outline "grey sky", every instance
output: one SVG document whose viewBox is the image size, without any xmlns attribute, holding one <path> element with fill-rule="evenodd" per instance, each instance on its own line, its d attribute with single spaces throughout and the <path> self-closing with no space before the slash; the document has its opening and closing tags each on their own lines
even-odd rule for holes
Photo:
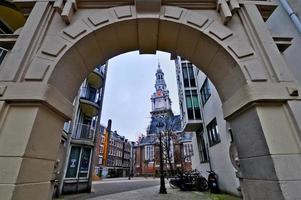
<svg viewBox="0 0 301 200">
<path fill-rule="evenodd" d="M 110 60 L 109 61 L 105 92 L 101 121 L 102 124 L 106 126 L 108 119 L 112 119 L 112 130 L 116 130 L 120 134 L 131 140 L 136 140 L 139 134 L 144 133 L 149 123 L 150 119 L 151 104 L 150 97 L 155 90 L 154 86 L 155 82 L 155 74 L 158 64 L 158 58 L 159 58 L 162 70 L 165 74 L 165 80 L 170 93 L 170 97 L 172 101 L 172 107 L 175 114 L 179 114 L 179 108 L 174 61 L 170 60 L 170 54 L 162 52 L 157 52 L 157 55 L 141 55 L 136 51 L 120 55 Z"/>
</svg>

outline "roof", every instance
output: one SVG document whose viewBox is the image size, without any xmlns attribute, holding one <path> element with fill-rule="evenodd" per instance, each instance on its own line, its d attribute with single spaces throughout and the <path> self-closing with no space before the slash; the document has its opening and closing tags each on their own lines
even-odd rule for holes
<svg viewBox="0 0 301 200">
<path fill-rule="evenodd" d="M 172 130 L 172 132 L 180 132 L 181 130 L 181 117 L 180 115 L 176 115 L 174 116 L 169 116 L 165 118 L 165 123 L 166 129 Z M 158 118 L 153 117 L 151 120 L 149 127 L 147 131 L 147 135 L 152 134 L 158 134 L 157 125 L 160 119 Z"/>
</svg>

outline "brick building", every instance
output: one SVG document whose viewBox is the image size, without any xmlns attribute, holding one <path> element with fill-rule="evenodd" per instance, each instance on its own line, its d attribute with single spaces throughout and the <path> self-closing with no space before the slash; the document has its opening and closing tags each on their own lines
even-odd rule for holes
<svg viewBox="0 0 301 200">
<path fill-rule="evenodd" d="M 94 173 L 94 180 L 100 179 L 100 177 L 108 178 L 111 177 L 119 177 L 128 176 L 130 172 L 131 155 L 131 151 L 132 146 L 130 141 L 123 136 L 119 135 L 116 131 L 107 131 L 105 127 L 101 126 L 100 130 L 100 134 L 97 135 L 94 162 L 95 162 Z M 108 134 L 108 136 L 105 135 Z M 107 151 L 105 149 L 106 147 Z"/>
</svg>

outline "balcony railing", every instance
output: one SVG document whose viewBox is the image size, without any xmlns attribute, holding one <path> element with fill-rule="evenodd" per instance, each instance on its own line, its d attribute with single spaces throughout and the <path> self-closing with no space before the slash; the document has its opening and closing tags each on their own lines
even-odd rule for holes
<svg viewBox="0 0 301 200">
<path fill-rule="evenodd" d="M 91 126 L 93 125 L 87 124 L 78 123 L 77 125 L 76 123 L 76 130 L 75 134 L 72 135 L 72 138 L 75 139 L 91 140 L 92 141 L 94 140 L 95 132 L 95 127 Z"/>
<path fill-rule="evenodd" d="M 92 102 L 98 104 L 99 100 L 100 100 L 100 96 L 97 89 L 96 89 L 89 87 L 82 87 L 80 91 L 80 98 L 82 98 Z"/>
<path fill-rule="evenodd" d="M 8 51 L 5 49 L 1 47 L 0 48 L 0 65 L 4 59 L 4 58 Z"/>
<path fill-rule="evenodd" d="M 98 73 L 103 77 L 104 77 L 105 71 L 105 67 L 101 66 L 102 67 L 97 67 L 93 70 Z"/>
</svg>

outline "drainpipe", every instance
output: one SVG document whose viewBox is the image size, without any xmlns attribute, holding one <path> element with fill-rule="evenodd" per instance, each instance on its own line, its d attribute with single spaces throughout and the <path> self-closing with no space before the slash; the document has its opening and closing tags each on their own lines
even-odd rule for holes
<svg viewBox="0 0 301 200">
<path fill-rule="evenodd" d="M 301 22 L 297 15 L 293 10 L 287 1 L 288 0 L 279 0 L 282 6 L 288 14 L 291 19 L 295 25 L 299 32 L 300 34 L 301 32 Z"/>
</svg>

